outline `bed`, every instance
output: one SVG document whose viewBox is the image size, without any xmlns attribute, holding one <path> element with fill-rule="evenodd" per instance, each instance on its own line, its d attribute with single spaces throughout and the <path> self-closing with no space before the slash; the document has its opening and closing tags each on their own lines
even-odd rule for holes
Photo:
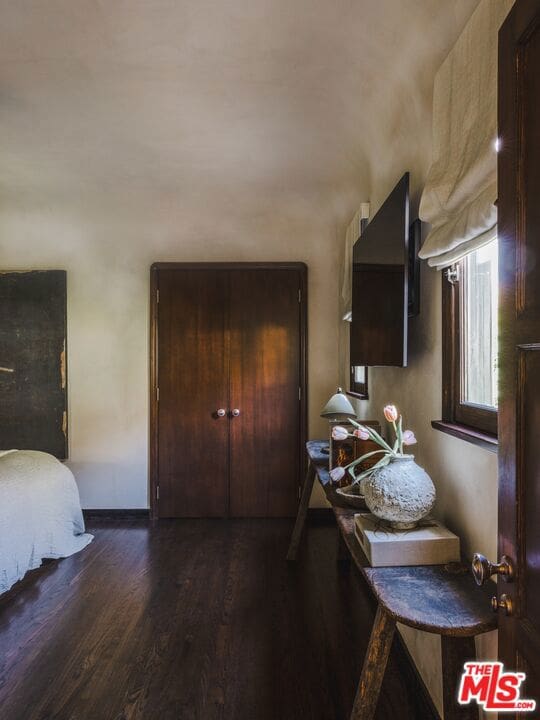
<svg viewBox="0 0 540 720">
<path fill-rule="evenodd" d="M 44 452 L 11 450 L 0 452 L 0 594 L 4 593 L 30 570 L 39 567 L 45 558 L 65 558 L 83 549 L 92 541 L 93 536 L 86 533 L 80 503 L 77 485 L 71 471 L 54 457 Z"/>
</svg>

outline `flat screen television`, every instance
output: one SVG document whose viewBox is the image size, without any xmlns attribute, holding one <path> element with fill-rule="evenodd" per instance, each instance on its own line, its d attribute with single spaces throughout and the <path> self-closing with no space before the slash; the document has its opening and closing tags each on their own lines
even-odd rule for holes
<svg viewBox="0 0 540 720">
<path fill-rule="evenodd" d="M 405 367 L 407 363 L 407 330 L 409 310 L 408 302 L 409 248 L 409 173 L 405 173 L 356 242 L 353 249 L 352 322 L 350 328 L 350 358 L 352 366 L 392 366 Z"/>
</svg>

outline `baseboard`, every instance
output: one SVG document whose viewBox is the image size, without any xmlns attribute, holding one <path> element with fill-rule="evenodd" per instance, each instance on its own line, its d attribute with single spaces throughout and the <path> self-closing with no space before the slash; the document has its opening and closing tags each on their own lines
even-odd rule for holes
<svg viewBox="0 0 540 720">
<path fill-rule="evenodd" d="M 150 516 L 150 509 L 83 509 L 83 515 L 85 519 L 109 519 L 113 520 L 130 519 L 148 519 Z M 331 524 L 335 522 L 334 514 L 331 508 L 308 508 L 308 519 L 310 523 L 314 525 L 323 524 Z"/>
<path fill-rule="evenodd" d="M 108 519 L 113 520 L 122 520 L 145 519 L 149 519 L 149 509 L 141 508 L 139 509 L 83 509 L 83 515 L 86 520 L 104 520 Z"/>
</svg>

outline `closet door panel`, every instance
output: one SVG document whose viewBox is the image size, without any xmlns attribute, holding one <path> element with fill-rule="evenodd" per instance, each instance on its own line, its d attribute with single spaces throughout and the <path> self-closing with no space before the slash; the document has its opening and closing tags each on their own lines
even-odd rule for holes
<svg viewBox="0 0 540 720">
<path fill-rule="evenodd" d="M 239 410 L 239 415 L 230 418 L 230 512 L 233 517 L 275 517 L 292 516 L 296 513 L 299 466 L 300 412 L 299 392 L 300 380 L 300 336 L 299 273 L 294 270 L 257 270 L 230 271 L 230 408 Z"/>
<path fill-rule="evenodd" d="M 227 315 L 228 273 L 216 270 L 171 269 L 159 271 L 158 338 L 158 376 L 159 392 L 158 415 L 158 463 L 159 493 L 158 512 L 160 517 L 219 517 L 228 515 L 229 417 L 216 415 L 218 409 L 228 409 L 229 370 L 227 332 Z"/>
</svg>

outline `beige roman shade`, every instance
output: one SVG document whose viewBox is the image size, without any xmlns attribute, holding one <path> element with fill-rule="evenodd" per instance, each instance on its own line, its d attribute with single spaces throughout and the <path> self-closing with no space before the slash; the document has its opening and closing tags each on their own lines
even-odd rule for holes
<svg viewBox="0 0 540 720">
<path fill-rule="evenodd" d="M 481 0 L 461 35 L 435 77 L 433 105 L 433 158 L 420 204 L 419 217 L 433 226 L 419 254 L 431 266 L 441 269 L 494 239 L 497 233 L 497 216 L 495 202 L 497 197 L 496 156 L 497 124 L 497 71 L 498 31 L 514 0 Z"/>
</svg>

